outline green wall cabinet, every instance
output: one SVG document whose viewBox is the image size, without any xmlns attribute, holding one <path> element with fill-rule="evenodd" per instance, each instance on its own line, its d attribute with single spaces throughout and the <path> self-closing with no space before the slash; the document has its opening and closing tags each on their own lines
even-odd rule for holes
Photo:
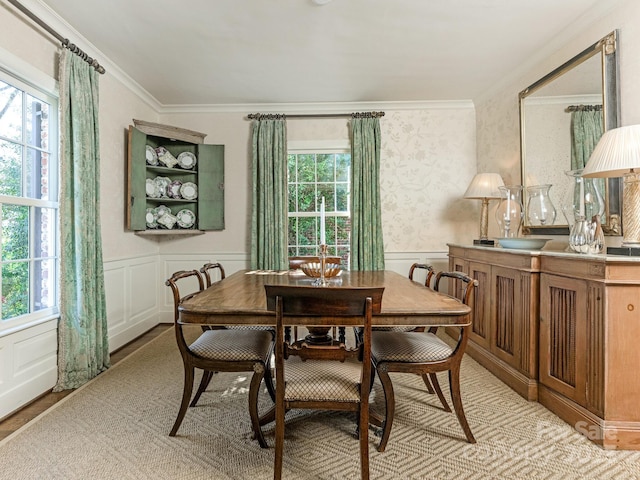
<svg viewBox="0 0 640 480">
<path fill-rule="evenodd" d="M 133 119 L 135 124 L 129 126 L 128 137 L 127 228 L 139 234 L 160 235 L 198 234 L 208 230 L 224 230 L 224 145 L 203 144 L 205 134 L 180 128 Z"/>
</svg>

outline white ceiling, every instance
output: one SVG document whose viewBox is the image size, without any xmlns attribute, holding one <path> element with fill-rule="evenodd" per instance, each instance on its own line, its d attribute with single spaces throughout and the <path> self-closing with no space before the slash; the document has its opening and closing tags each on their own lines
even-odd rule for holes
<svg viewBox="0 0 640 480">
<path fill-rule="evenodd" d="M 106 0 L 41 0 L 98 50 L 88 52 L 99 59 L 102 54 L 125 72 L 162 105 L 211 105 L 334 102 L 386 102 L 473 99 L 538 54 L 540 49 L 570 34 L 572 26 L 587 24 L 619 0 L 334 0 L 320 7 L 311 0 Z"/>
</svg>

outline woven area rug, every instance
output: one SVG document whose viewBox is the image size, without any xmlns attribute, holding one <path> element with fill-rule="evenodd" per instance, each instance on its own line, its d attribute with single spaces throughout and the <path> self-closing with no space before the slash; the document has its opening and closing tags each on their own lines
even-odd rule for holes
<svg viewBox="0 0 640 480">
<path fill-rule="evenodd" d="M 176 437 L 167 436 L 177 412 L 182 389 L 182 364 L 171 329 L 69 396 L 0 443 L 0 479 L 30 479 L 270 479 L 273 474 L 273 424 L 264 429 L 271 448 L 262 449 L 252 440 L 247 405 L 249 379 L 246 374 L 217 374 L 196 408 L 190 408 Z M 464 358 L 462 391 L 467 417 L 478 443 L 468 445 L 454 414 L 444 412 L 435 396 L 426 394 L 420 377 L 400 374 L 393 377 L 397 399 L 396 416 L 387 451 L 379 454 L 375 449 L 378 438 L 370 431 L 371 479 L 640 479 L 640 452 L 606 451 L 590 442 L 537 403 L 527 402 L 470 358 Z M 355 419 L 344 413 L 294 411 L 288 413 L 283 476 L 289 479 L 360 479 L 358 442 L 354 437 Z M 265 411 L 270 405 L 269 396 L 263 391 L 260 406 Z M 379 400 L 382 391 L 377 383 L 372 394 Z M 441 384 L 447 386 L 446 376 L 441 377 Z"/>
</svg>

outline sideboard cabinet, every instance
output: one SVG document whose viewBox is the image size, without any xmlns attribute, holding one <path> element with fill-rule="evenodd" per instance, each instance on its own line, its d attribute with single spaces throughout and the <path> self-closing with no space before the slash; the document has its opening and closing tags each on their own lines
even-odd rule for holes
<svg viewBox="0 0 640 480">
<path fill-rule="evenodd" d="M 139 234 L 154 235 L 196 234 L 206 230 L 224 230 L 224 145 L 203 144 L 205 134 L 185 129 L 134 119 L 134 126 L 129 126 L 128 139 L 127 228 Z"/>
<path fill-rule="evenodd" d="M 478 280 L 479 284 L 476 294 L 473 329 L 466 352 L 526 399 L 537 400 L 538 346 L 539 269 L 540 257 L 506 249 L 454 246 L 450 245 L 449 250 L 450 269 L 465 272 Z"/>
<path fill-rule="evenodd" d="M 538 401 L 592 441 L 608 449 L 640 450 L 640 347 L 640 260 L 632 257 L 572 254 L 561 252 L 519 251 L 496 248 L 449 245 L 450 268 L 466 271 L 480 280 L 474 322 L 474 335 L 467 353 L 526 398 Z M 527 379 L 528 389 L 522 389 L 523 377 Z M 514 353 L 511 357 L 505 351 Z"/>
</svg>

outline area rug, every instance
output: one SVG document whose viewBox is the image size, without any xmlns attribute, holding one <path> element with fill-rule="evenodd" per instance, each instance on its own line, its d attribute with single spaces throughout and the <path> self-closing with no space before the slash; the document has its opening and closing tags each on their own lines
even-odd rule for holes
<svg viewBox="0 0 640 480">
<path fill-rule="evenodd" d="M 182 388 L 182 364 L 172 331 L 168 331 L 66 398 L 0 443 L 0 479 L 31 479 L 159 479 L 273 479 L 273 424 L 264 428 L 269 449 L 261 449 L 252 438 L 246 402 L 250 378 L 245 374 L 218 373 L 196 407 L 189 409 L 176 438 L 168 436 L 178 409 Z M 444 412 L 435 396 L 427 394 L 420 378 L 412 375 L 393 375 L 397 402 L 395 421 L 386 452 L 378 453 L 374 448 L 379 438 L 370 430 L 371 479 L 640 479 L 640 452 L 606 451 L 595 445 L 537 403 L 524 400 L 473 360 L 465 357 L 462 373 L 462 393 L 467 417 L 478 443 L 468 444 L 454 414 Z M 283 479 L 360 479 L 355 419 L 347 413 L 290 411 L 286 428 Z M 272 403 L 264 390 L 261 395 L 261 410 L 267 410 Z M 373 392 L 375 404 L 381 399 L 381 389 L 377 383 Z M 444 375 L 440 384 L 448 385 Z"/>
</svg>

